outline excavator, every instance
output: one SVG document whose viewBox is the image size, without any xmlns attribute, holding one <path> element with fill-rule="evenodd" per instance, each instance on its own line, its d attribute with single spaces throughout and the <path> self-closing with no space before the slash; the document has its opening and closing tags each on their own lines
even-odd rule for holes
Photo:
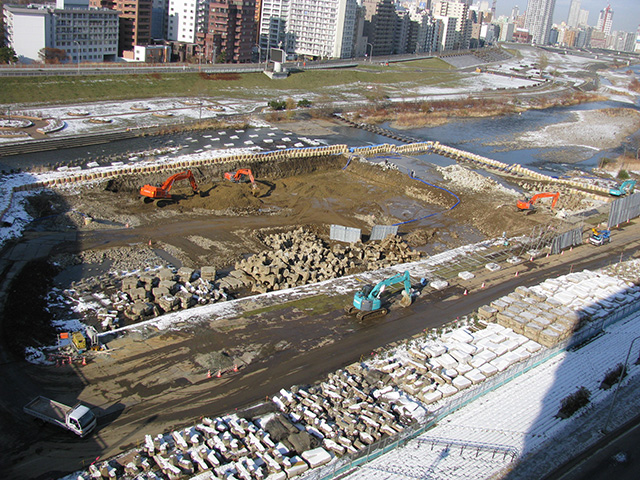
<svg viewBox="0 0 640 480">
<path fill-rule="evenodd" d="M 172 199 L 170 191 L 174 183 L 179 180 L 188 179 L 195 194 L 198 193 L 199 189 L 195 181 L 194 176 L 190 170 L 187 170 L 170 176 L 161 186 L 144 185 L 140 190 L 140 194 L 144 197 L 145 202 L 157 199 Z"/>
<path fill-rule="evenodd" d="M 345 312 L 350 315 L 355 315 L 359 321 L 386 315 L 389 311 L 387 307 L 383 307 L 381 298 L 380 298 L 386 287 L 398 283 L 404 283 L 404 288 L 402 292 L 402 297 L 399 303 L 404 307 L 410 306 L 412 302 L 410 276 L 409 272 L 405 271 L 404 273 L 395 275 L 380 282 L 374 286 L 370 285 L 366 285 L 359 291 L 354 294 L 353 305 L 345 306 Z"/>
<path fill-rule="evenodd" d="M 559 198 L 559 191 L 554 193 L 540 193 L 535 195 L 529 200 L 517 200 L 517 206 L 520 211 L 525 211 L 530 213 L 535 210 L 534 205 L 540 198 L 553 198 L 551 206 L 552 210 L 554 208 Z"/>
<path fill-rule="evenodd" d="M 252 187 L 252 190 L 256 191 L 258 187 L 256 183 L 253 175 L 251 169 L 239 169 L 235 172 L 225 172 L 224 176 L 226 180 L 236 183 L 241 183 L 245 182 L 247 177 L 251 183 Z"/>
<path fill-rule="evenodd" d="M 636 180 L 625 180 L 619 187 L 611 188 L 608 193 L 613 196 L 622 196 L 633 193 L 636 184 Z"/>
</svg>

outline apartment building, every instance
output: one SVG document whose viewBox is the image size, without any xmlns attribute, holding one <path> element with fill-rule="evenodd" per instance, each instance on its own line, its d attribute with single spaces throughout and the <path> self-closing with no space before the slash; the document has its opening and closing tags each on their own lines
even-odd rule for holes
<svg viewBox="0 0 640 480">
<path fill-rule="evenodd" d="M 88 0 L 74 0 L 72 4 L 63 0 L 58 0 L 54 9 L 51 5 L 26 6 L 4 5 L 3 11 L 6 30 L 5 34 L 7 45 L 13 48 L 20 60 L 27 63 L 39 60 L 39 52 L 44 48 L 53 48 L 63 50 L 67 53 L 67 61 L 72 63 L 114 61 L 117 57 L 119 29 L 118 12 L 112 10 L 99 8 L 90 8 Z"/>
<path fill-rule="evenodd" d="M 255 0 L 210 0 L 208 4 L 207 22 L 202 26 L 198 26 L 197 40 L 199 51 L 203 61 L 209 63 L 225 62 L 230 63 L 241 63 L 250 62 L 255 38 Z"/>
<path fill-rule="evenodd" d="M 262 8 L 259 39 L 262 58 L 265 58 L 270 48 L 282 48 L 289 54 L 314 58 L 348 58 L 353 56 L 357 21 L 357 4 L 355 0 L 262 0 Z"/>
<path fill-rule="evenodd" d="M 98 8 L 105 8 L 117 11 L 119 14 L 119 38 L 118 55 L 128 59 L 135 59 L 135 54 L 134 50 L 135 46 L 144 46 L 149 44 L 151 40 L 152 16 L 153 0 L 90 0 L 90 6 Z"/>
</svg>

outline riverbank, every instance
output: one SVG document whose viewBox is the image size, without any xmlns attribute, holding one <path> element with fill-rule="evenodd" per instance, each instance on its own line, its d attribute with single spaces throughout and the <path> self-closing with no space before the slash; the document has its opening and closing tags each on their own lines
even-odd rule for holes
<svg viewBox="0 0 640 480">
<path fill-rule="evenodd" d="M 594 151 L 604 150 L 618 147 L 631 135 L 640 130 L 640 112 L 631 108 L 607 108 L 597 110 L 572 112 L 572 117 L 570 121 L 549 125 L 534 131 L 528 131 L 518 135 L 514 138 L 502 138 L 487 144 L 509 150 L 534 148 L 575 147 L 569 154 L 562 156 L 561 161 L 569 163 L 575 163 L 592 156 Z"/>
<path fill-rule="evenodd" d="M 386 104 L 382 106 L 371 106 L 356 110 L 349 115 L 350 119 L 359 123 L 378 124 L 389 122 L 392 128 L 401 129 L 409 129 L 444 125 L 452 121 L 463 119 L 493 117 L 520 113 L 532 109 L 547 109 L 555 107 L 565 107 L 583 103 L 608 100 L 600 94 L 576 92 L 541 97 L 537 96 L 529 98 L 516 98 L 514 93 L 505 92 L 505 96 L 498 98 L 471 98 Z"/>
</svg>

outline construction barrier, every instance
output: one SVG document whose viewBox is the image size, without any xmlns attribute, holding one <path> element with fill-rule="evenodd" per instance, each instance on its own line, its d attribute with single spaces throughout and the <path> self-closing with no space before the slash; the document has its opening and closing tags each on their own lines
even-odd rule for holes
<svg viewBox="0 0 640 480">
<path fill-rule="evenodd" d="M 231 155 L 226 157 L 179 161 L 172 164 L 143 166 L 137 165 L 115 169 L 111 171 L 89 172 L 13 187 L 10 199 L 15 191 L 27 191 L 90 180 L 97 178 L 112 178 L 124 175 L 157 172 L 167 169 L 186 168 L 225 163 L 244 162 L 267 162 L 297 158 L 306 158 L 339 155 L 349 156 L 351 154 L 367 157 L 390 153 L 411 154 L 425 152 L 438 154 L 458 160 L 464 160 L 473 162 L 484 167 L 495 169 L 500 172 L 524 176 L 530 178 L 567 186 L 571 191 L 596 198 L 609 197 L 608 189 L 591 185 L 583 184 L 574 180 L 560 179 L 536 172 L 517 164 L 510 165 L 485 157 L 441 144 L 437 141 L 426 141 L 398 145 L 384 144 L 358 147 L 349 147 L 345 144 L 297 148 L 290 148 L 274 151 Z M 0 213 L 0 221 L 7 211 L 8 207 Z"/>
</svg>

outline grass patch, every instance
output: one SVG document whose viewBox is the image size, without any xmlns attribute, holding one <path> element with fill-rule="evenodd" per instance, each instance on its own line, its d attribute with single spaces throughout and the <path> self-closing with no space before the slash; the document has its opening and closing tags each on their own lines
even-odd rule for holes
<svg viewBox="0 0 640 480">
<path fill-rule="evenodd" d="M 245 312 L 240 317 L 248 318 L 252 316 L 259 315 L 275 311 L 280 311 L 284 309 L 296 309 L 304 311 L 308 311 L 310 315 L 320 315 L 342 309 L 350 302 L 352 296 L 348 295 L 342 295 L 330 296 L 321 294 L 284 303 L 281 303 Z"/>
<path fill-rule="evenodd" d="M 361 92 L 363 84 L 376 84 L 413 83 L 417 85 L 432 85 L 458 81 L 460 75 L 439 59 L 429 59 L 382 66 L 375 65 L 346 69 L 318 70 L 294 73 L 285 79 L 274 81 L 262 73 L 240 74 L 212 74 L 188 73 L 76 76 L 20 77 L 3 77 L 3 87 L 0 96 L 0 103 L 60 103 L 90 101 L 123 100 L 163 97 L 223 96 L 228 97 L 231 92 L 235 98 L 265 99 L 313 93 L 336 95 L 334 87 L 341 86 L 340 92 Z"/>
</svg>

